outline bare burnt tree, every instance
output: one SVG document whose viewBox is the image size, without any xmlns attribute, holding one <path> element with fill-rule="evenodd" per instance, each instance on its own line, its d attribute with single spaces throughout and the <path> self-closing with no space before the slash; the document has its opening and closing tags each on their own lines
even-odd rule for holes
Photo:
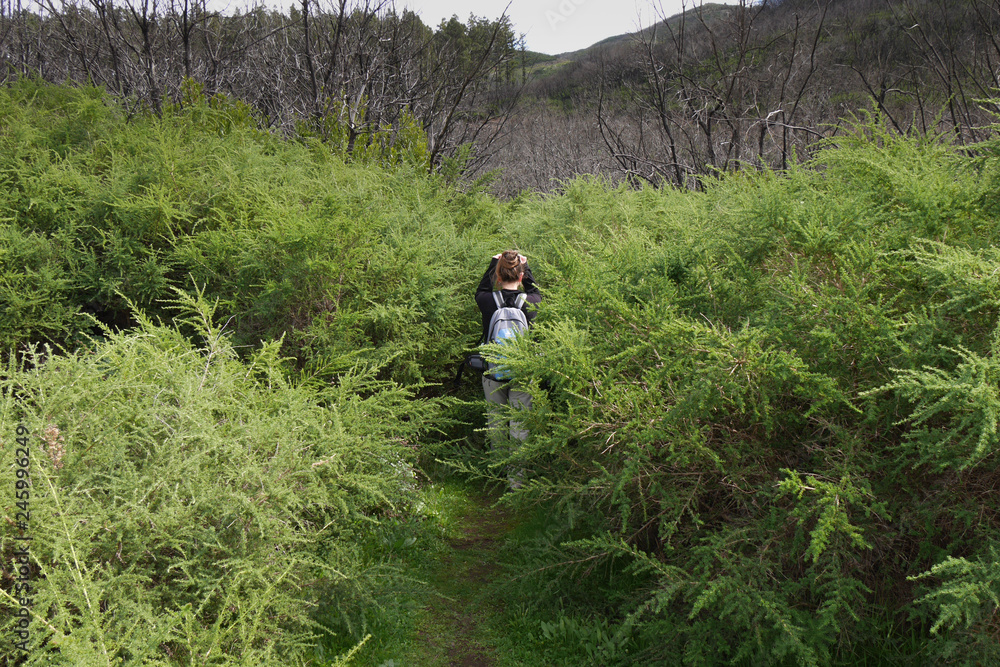
<svg viewBox="0 0 1000 667">
<path fill-rule="evenodd" d="M 848 68 L 855 74 L 863 89 L 878 109 L 898 132 L 904 133 L 910 129 L 908 122 L 911 117 L 922 123 L 926 120 L 926 110 L 922 108 L 920 114 L 912 115 L 913 104 L 922 107 L 921 91 L 923 87 L 924 68 L 912 56 L 913 47 L 898 24 L 881 21 L 872 11 L 876 5 L 881 5 L 883 0 L 859 0 L 853 9 L 861 11 L 844 12 L 839 18 L 846 32 L 851 49 L 846 55 L 843 67 Z"/>
<path fill-rule="evenodd" d="M 939 94 L 937 107 L 943 107 L 956 140 L 962 143 L 977 142 L 984 138 L 983 126 L 990 121 L 983 112 L 983 99 L 995 97 L 1000 79 L 1000 3 L 995 0 L 971 0 L 967 2 L 937 0 L 885 2 L 902 32 L 914 47 L 926 78 L 934 81 L 931 90 Z M 925 88 L 914 82 L 914 87 L 918 91 Z"/>
<path fill-rule="evenodd" d="M 42 28 L 41 8 L 36 4 L 22 0 L 0 0 L 0 56 L 0 63 L 5 71 L 0 72 L 0 76 L 22 76 L 46 69 L 47 54 L 44 48 L 44 32 Z"/>
<path fill-rule="evenodd" d="M 617 184 L 623 176 L 605 149 L 605 145 L 593 114 L 558 107 L 544 101 L 526 99 L 516 110 L 508 122 L 509 130 L 493 152 L 483 161 L 482 170 L 496 171 L 495 179 L 490 186 L 491 191 L 502 197 L 512 197 L 523 191 L 548 191 L 559 187 L 563 181 L 582 175 L 598 175 Z M 589 100 L 581 98 L 572 101 L 586 108 Z"/>
<path fill-rule="evenodd" d="M 656 183 L 669 182 L 684 186 L 696 186 L 699 177 L 716 170 L 729 171 L 748 164 L 786 167 L 793 149 L 800 150 L 820 133 L 803 120 L 810 94 L 810 83 L 818 68 L 817 49 L 831 0 L 818 0 L 792 13 L 791 24 L 781 30 L 765 29 L 760 25 L 768 17 L 769 3 L 744 0 L 737 6 L 727 9 L 696 7 L 669 19 L 660 11 L 660 22 L 637 36 L 645 68 L 638 80 L 623 80 L 619 74 L 609 72 L 614 63 L 604 65 L 597 118 L 608 148 L 627 177 Z M 629 119 L 625 124 L 611 120 L 615 117 Z"/>
<path fill-rule="evenodd" d="M 345 0 L 338 0 L 330 10 L 309 14 L 311 5 L 303 1 L 301 16 L 294 16 L 292 36 L 303 47 L 296 60 L 291 87 L 310 100 L 305 109 L 318 119 L 320 131 L 341 133 L 349 155 L 367 141 L 394 142 L 394 136 L 378 130 L 387 127 L 398 128 L 404 113 L 419 124 L 427 134 L 430 164 L 433 168 L 460 146 L 474 141 L 485 149 L 500 132 L 517 96 L 511 64 L 517 55 L 517 46 L 508 18 L 493 20 L 471 18 L 467 26 L 453 18 L 433 32 L 408 10 L 398 15 L 386 1 L 370 0 L 350 8 Z"/>
<path fill-rule="evenodd" d="M 205 0 L 169 0 L 167 18 L 172 28 L 171 33 L 179 39 L 182 55 L 183 77 L 192 79 L 196 74 L 193 53 L 195 47 L 194 42 L 207 14 Z"/>
<path fill-rule="evenodd" d="M 12 52 L 10 46 L 14 25 L 14 12 L 13 5 L 11 0 L 0 0 L 0 63 L 9 63 Z"/>
<path fill-rule="evenodd" d="M 162 101 L 162 92 L 158 75 L 154 50 L 155 42 L 159 39 L 160 23 L 158 0 L 123 0 L 126 10 L 130 15 L 137 30 L 139 39 L 137 44 L 133 45 L 131 41 L 123 39 L 124 43 L 131 49 L 141 69 L 146 86 L 146 95 L 155 112 L 160 112 Z"/>
<path fill-rule="evenodd" d="M 842 57 L 833 57 L 834 66 L 850 69 L 875 107 L 898 132 L 948 132 L 960 143 L 975 142 L 985 137 L 997 106 L 987 100 L 995 97 L 1000 78 L 1000 0 L 969 0 L 965 2 L 946 2 L 942 0 L 851 0 L 834 5 L 834 22 L 844 31 L 849 49 Z"/>
<path fill-rule="evenodd" d="M 205 70 L 203 78 L 195 77 L 199 82 L 204 81 L 206 95 L 225 94 L 245 102 L 258 111 L 271 126 L 287 131 L 292 129 L 296 120 L 308 118 L 316 113 L 316 105 L 307 74 L 308 66 L 302 61 L 305 49 L 301 38 L 304 20 L 299 5 L 291 5 L 290 17 L 257 5 L 233 16 L 214 15 L 207 17 L 200 25 L 196 42 L 201 47 Z M 313 8 L 311 3 L 307 9 L 311 15 Z"/>
<path fill-rule="evenodd" d="M 61 72 L 64 80 L 76 80 L 95 81 L 103 75 L 102 68 L 97 63 L 100 59 L 100 47 L 95 33 L 86 16 L 76 4 L 63 0 L 58 4 L 53 0 L 44 0 L 44 7 L 51 20 L 58 24 L 58 29 L 53 31 L 53 39 L 60 45 L 52 51 L 56 53 L 63 53 L 66 57 L 60 60 L 62 67 Z"/>
<path fill-rule="evenodd" d="M 440 30 L 435 37 L 435 66 L 424 76 L 421 121 L 428 132 L 432 163 L 437 163 L 443 155 L 461 144 L 475 142 L 481 151 L 476 161 L 484 160 L 495 140 L 501 135 L 520 94 L 521 86 L 516 83 L 512 66 L 518 52 L 518 44 L 507 16 L 502 16 L 498 21 L 473 18 L 465 35 L 450 25 L 451 30 Z"/>
<path fill-rule="evenodd" d="M 324 115 L 335 118 L 337 127 L 345 132 L 346 149 L 349 154 L 353 152 L 359 140 L 381 127 L 397 125 L 401 115 L 413 99 L 413 76 L 411 71 L 427 38 L 421 28 L 427 29 L 408 12 L 401 20 L 385 1 L 367 1 L 348 12 L 347 0 L 338 0 L 334 11 L 323 14 L 315 47 L 318 69 L 315 79 Z"/>
<path fill-rule="evenodd" d="M 309 94 L 316 90 L 322 119 L 336 119 L 335 128 L 345 133 L 346 152 L 352 153 L 360 141 L 374 141 L 377 128 L 398 127 L 404 112 L 420 124 L 428 137 L 429 161 L 432 169 L 463 145 L 475 141 L 484 156 L 495 138 L 500 134 L 516 99 L 510 65 L 518 51 L 509 20 L 504 15 L 496 20 L 471 18 L 467 26 L 454 19 L 443 24 L 436 32 L 426 26 L 410 11 L 398 15 L 386 2 L 369 1 L 349 9 L 345 0 L 338 0 L 335 7 L 314 17 L 306 62 L 298 78 L 305 81 Z M 380 131 L 377 141 L 392 142 L 394 137 Z M 308 23 L 303 20 L 303 41 Z"/>
<path fill-rule="evenodd" d="M 517 43 L 506 15 L 494 20 L 471 18 L 467 24 L 453 20 L 432 31 L 412 12 L 397 13 L 390 0 L 298 0 L 287 15 L 257 6 L 244 7 L 229 17 L 206 9 L 206 0 L 45 0 L 32 11 L 18 4 L 24 0 L 0 0 L 0 53 L 6 66 L 3 77 L 37 75 L 58 82 L 70 80 L 100 84 L 138 110 L 141 106 L 159 114 L 165 101 L 180 103 L 185 97 L 183 81 L 196 81 L 207 95 L 225 94 L 250 104 L 270 126 L 290 131 L 302 120 L 326 138 L 343 135 L 346 154 L 391 144 L 401 119 L 426 131 L 432 168 L 469 141 L 488 147 L 501 130 L 517 96 L 514 78 Z"/>
<path fill-rule="evenodd" d="M 134 110 L 144 105 L 159 113 L 168 86 L 173 40 L 159 0 L 87 0 L 86 5 L 78 5 L 70 0 L 44 0 L 48 11 L 45 24 L 52 28 L 54 35 L 48 47 L 62 66 L 63 80 L 82 80 L 102 85 L 128 102 Z M 44 78 L 57 79 L 43 74 Z"/>
<path fill-rule="evenodd" d="M 973 0 L 972 5 L 978 24 L 978 32 L 982 33 L 977 51 L 981 56 L 977 69 L 978 75 L 973 77 L 977 88 L 985 97 L 996 97 L 996 91 L 1000 89 L 1000 0 Z M 995 113 L 1000 113 L 1000 108 L 995 104 L 991 104 L 991 110 Z"/>
</svg>

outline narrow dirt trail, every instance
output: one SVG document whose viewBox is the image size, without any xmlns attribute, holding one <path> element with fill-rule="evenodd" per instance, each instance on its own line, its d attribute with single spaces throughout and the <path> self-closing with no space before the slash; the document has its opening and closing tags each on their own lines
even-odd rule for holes
<svg viewBox="0 0 1000 667">
<path fill-rule="evenodd" d="M 490 619 L 503 610 L 502 603 L 497 597 L 491 584 L 499 573 L 498 550 L 502 541 L 511 528 L 511 520 L 506 510 L 493 506 L 497 498 L 486 496 L 469 496 L 469 502 L 457 518 L 453 537 L 448 540 L 451 549 L 439 559 L 427 574 L 427 583 L 433 588 L 424 608 L 426 618 L 417 635 L 417 653 L 412 664 L 424 666 L 493 667 L 498 663 L 496 648 L 489 633 Z"/>
</svg>

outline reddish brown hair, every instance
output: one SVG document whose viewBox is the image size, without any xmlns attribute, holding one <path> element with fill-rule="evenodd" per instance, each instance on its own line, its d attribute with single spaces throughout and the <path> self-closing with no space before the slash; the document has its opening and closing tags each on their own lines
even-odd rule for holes
<svg viewBox="0 0 1000 667">
<path fill-rule="evenodd" d="M 524 270 L 521 264 L 518 250 L 509 250 L 502 253 L 498 260 L 495 272 L 496 282 L 501 283 L 515 282 L 519 281 Z"/>
</svg>

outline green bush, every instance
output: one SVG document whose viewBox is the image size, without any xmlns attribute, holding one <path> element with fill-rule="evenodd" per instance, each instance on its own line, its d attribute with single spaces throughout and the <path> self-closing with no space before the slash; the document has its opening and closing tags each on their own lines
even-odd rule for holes
<svg viewBox="0 0 1000 667">
<path fill-rule="evenodd" d="M 80 327 L 78 317 L 79 306 L 75 306 L 72 299 L 73 281 L 59 256 L 59 240 L 46 238 L 38 233 L 28 232 L 5 224 L 0 226 L 0 302 L 3 306 L 3 314 L 0 318 L 0 349 L 8 350 L 30 341 L 60 342 L 72 339 Z"/>
<path fill-rule="evenodd" d="M 347 165 L 331 146 L 314 139 L 286 140 L 262 130 L 243 104 L 221 97 L 207 99 L 191 85 L 182 104 L 166 108 L 161 118 L 139 115 L 128 120 L 95 89 L 72 89 L 22 80 L 0 91 L 0 111 L 7 127 L 0 137 L 0 218 L 9 224 L 2 264 L 12 291 L 23 292 L 0 336 L 7 347 L 43 340 L 70 346 L 83 334 L 98 332 L 89 322 L 68 317 L 82 309 L 115 328 L 134 326 L 129 303 L 138 304 L 152 317 L 169 321 L 173 289 L 204 285 L 208 296 L 223 303 L 237 347 L 248 350 L 284 336 L 284 351 L 313 372 L 335 373 L 361 359 L 379 366 L 383 375 L 407 382 L 443 381 L 476 336 L 472 291 L 487 258 L 497 250 L 490 239 L 504 207 L 482 194 L 460 194 L 427 173 L 420 158 L 404 159 L 405 145 L 392 145 L 386 169 L 369 160 Z M 412 141 L 413 127 L 406 126 L 399 140 Z"/>
<path fill-rule="evenodd" d="M 29 429 L 32 483 L 30 533 L 34 585 L 31 664 L 293 664 L 310 656 L 319 637 L 340 632 L 339 645 L 360 640 L 347 632 L 371 602 L 371 559 L 363 557 L 364 542 L 383 517 L 405 515 L 415 498 L 411 464 L 417 439 L 430 427 L 438 410 L 433 401 L 415 401 L 410 391 L 377 380 L 361 366 L 345 373 L 336 387 L 289 383 L 277 343 L 267 344 L 243 363 L 205 302 L 184 297 L 177 317 L 201 342 L 195 345 L 175 328 L 155 325 L 137 312 L 138 328 L 130 333 L 106 332 L 106 340 L 64 357 L 38 351 L 4 373 L 2 427 L 8 434 L 20 423 Z M 9 530 L 3 534 L 4 569 L 8 568 L 15 543 Z M 11 577 L 4 576 L 5 607 L 10 607 Z M 316 617 L 341 620 L 333 628 L 318 625 Z M 5 614 L 4 633 L 9 636 L 12 614 Z M 4 642 L 4 655 L 14 660 L 10 642 Z M 12 509 L 7 507 L 4 519 L 12 526 Z M 12 480 L 11 457 L 4 456 Z"/>
<path fill-rule="evenodd" d="M 196 91 L 160 117 L 125 117 L 93 89 L 72 90 L 24 80 L 0 92 L 0 292 L 8 304 L 0 338 L 11 354 L 5 413 L 65 447 L 61 467 L 42 468 L 44 531 L 37 565 L 70 593 L 44 600 L 50 641 L 125 657 L 125 639 L 143 656 L 165 646 L 181 661 L 224 642 L 240 660 L 305 657 L 316 618 L 343 635 L 317 645 L 343 652 L 361 640 L 374 550 L 359 537 L 386 512 L 401 512 L 408 501 L 410 446 L 469 470 L 483 441 L 481 402 L 428 401 L 478 335 L 479 319 L 471 294 L 490 256 L 511 245 L 526 253 L 545 296 L 530 337 L 505 350 L 506 362 L 533 395 L 528 441 L 511 454 L 484 453 L 486 477 L 510 464 L 529 470 L 528 483 L 507 501 L 535 504 L 550 520 L 538 538 L 512 548 L 513 565 L 532 574 L 511 577 L 511 594 L 530 599 L 519 625 L 552 660 L 603 660 L 628 664 L 851 664 L 863 656 L 913 662 L 973 661 L 995 646 L 996 590 L 991 586 L 1000 526 L 991 498 L 996 487 L 998 298 L 997 141 L 960 152 L 938 137 L 899 137 L 874 114 L 825 142 L 814 162 L 788 171 L 726 174 L 696 192 L 617 189 L 590 177 L 567 182 L 560 193 L 501 202 L 426 174 L 410 127 L 363 139 L 354 163 L 307 131 L 289 141 L 265 131 L 240 103 Z M 275 546 L 294 551 L 278 598 L 261 575 Z M 175 311 L 175 290 L 194 285 L 217 310 Z M 70 354 L 23 353 L 33 341 L 65 345 Z M 293 611 L 319 599 L 320 590 L 345 607 Z M 408 541 L 383 526 L 372 533 L 393 549 Z M 146 493 L 167 513 L 147 529 Z M 257 623 L 230 600 L 251 601 L 269 623 Z M 214 496 L 203 492 L 211 478 L 223 486 Z M 107 340 L 80 348 L 89 332 Z M 479 398 L 475 382 L 459 395 Z"/>
<path fill-rule="evenodd" d="M 912 659 L 971 659 L 988 639 L 997 606 L 989 591 L 945 585 L 946 594 L 916 594 L 906 580 L 926 572 L 959 577 L 937 563 L 992 563 L 983 547 L 1000 537 L 999 517 L 983 508 L 995 478 L 996 347 L 995 243 L 999 227 L 981 203 L 993 180 L 993 162 L 966 158 L 936 139 L 894 137 L 875 117 L 828 144 L 812 164 L 782 174 L 737 174 L 709 184 L 703 194 L 616 190 L 586 179 L 567 184 L 564 194 L 529 205 L 524 247 L 534 257 L 547 294 L 531 338 L 512 349 L 505 359 L 534 394 L 528 442 L 512 457 L 534 476 L 515 496 L 593 518 L 583 534 L 575 530 L 554 544 L 540 571 L 630 559 L 639 578 L 609 617 L 634 628 L 637 663 L 849 664 L 871 647 L 881 659 L 912 653 Z M 939 600 L 947 605 L 937 626 L 927 612 Z M 959 630 L 954 616 L 974 620 Z"/>
</svg>

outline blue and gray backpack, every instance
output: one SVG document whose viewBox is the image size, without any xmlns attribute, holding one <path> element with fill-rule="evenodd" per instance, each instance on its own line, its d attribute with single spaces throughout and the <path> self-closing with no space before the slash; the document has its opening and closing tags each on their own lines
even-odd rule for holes
<svg viewBox="0 0 1000 667">
<path fill-rule="evenodd" d="M 493 296 L 497 309 L 491 317 L 486 339 L 486 343 L 494 343 L 503 344 L 508 340 L 528 330 L 528 322 L 526 314 L 523 309 L 527 299 L 527 295 L 523 293 L 518 294 L 514 301 L 514 306 L 507 306 L 501 292 L 498 290 L 493 292 Z M 512 373 L 500 364 L 489 362 L 486 376 L 504 383 L 512 378 Z M 502 360 L 502 356 L 497 359 Z"/>
</svg>

